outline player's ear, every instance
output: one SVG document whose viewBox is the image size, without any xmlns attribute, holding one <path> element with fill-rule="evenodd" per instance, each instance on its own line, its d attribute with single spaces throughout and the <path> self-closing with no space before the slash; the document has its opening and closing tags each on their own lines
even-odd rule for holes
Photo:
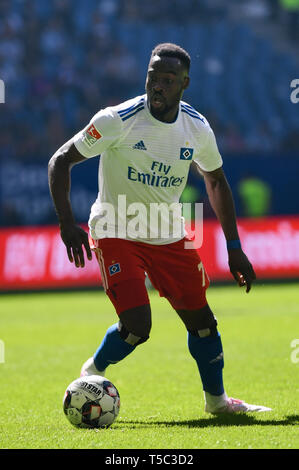
<svg viewBox="0 0 299 470">
<path fill-rule="evenodd" d="M 189 76 L 185 76 L 184 78 L 183 87 L 184 90 L 188 88 L 190 82 L 190 78 Z"/>
</svg>

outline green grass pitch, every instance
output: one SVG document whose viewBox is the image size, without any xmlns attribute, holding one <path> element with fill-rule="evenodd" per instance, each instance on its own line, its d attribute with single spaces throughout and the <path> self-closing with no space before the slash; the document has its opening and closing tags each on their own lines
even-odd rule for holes
<svg viewBox="0 0 299 470">
<path fill-rule="evenodd" d="M 196 364 L 188 352 L 185 328 L 168 303 L 154 292 L 150 293 L 153 318 L 153 326 L 150 340 L 139 347 L 122 362 L 107 369 L 106 375 L 118 388 L 121 399 L 120 415 L 112 426 L 104 430 L 80 430 L 71 426 L 62 412 L 62 401 L 65 389 L 69 383 L 78 377 L 81 365 L 96 349 L 108 326 L 116 322 L 116 316 L 108 299 L 102 291 L 58 293 L 12 294 L 0 296 L 0 339 L 5 348 L 0 365 L 0 449 L 263 449 L 294 449 L 299 447 L 299 411 L 298 407 L 299 377 L 299 353 L 291 345 L 292 340 L 299 339 L 298 284 L 263 285 L 259 283 L 247 294 L 237 286 L 211 287 L 208 292 L 208 300 L 217 317 L 224 348 L 225 367 L 224 374 L 226 390 L 229 395 L 246 401 L 271 407 L 273 411 L 268 413 L 215 417 L 204 412 L 203 394 Z"/>
</svg>

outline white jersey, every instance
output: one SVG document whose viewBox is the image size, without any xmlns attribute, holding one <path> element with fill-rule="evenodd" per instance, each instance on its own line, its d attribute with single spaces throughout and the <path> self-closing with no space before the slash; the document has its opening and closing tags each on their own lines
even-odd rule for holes
<svg viewBox="0 0 299 470">
<path fill-rule="evenodd" d="M 191 106 L 181 100 L 176 121 L 171 123 L 162 122 L 153 117 L 148 108 L 146 95 L 142 95 L 118 105 L 101 110 L 95 115 L 87 126 L 74 137 L 74 144 L 80 153 L 87 158 L 100 155 L 99 172 L 99 189 L 98 196 L 91 209 L 89 220 L 90 235 L 95 239 L 106 237 L 121 238 L 155 244 L 164 244 L 171 243 L 183 238 L 185 234 L 183 216 L 178 210 L 180 197 L 187 182 L 190 164 L 194 160 L 203 171 L 212 171 L 222 166 L 222 159 L 219 153 L 214 134 L 206 119 Z M 160 219 L 157 226 L 156 209 L 163 202 L 159 215 Z M 171 208 L 171 214 L 164 211 L 165 207 Z M 179 224 L 180 228 L 179 234 L 177 228 Z"/>
</svg>

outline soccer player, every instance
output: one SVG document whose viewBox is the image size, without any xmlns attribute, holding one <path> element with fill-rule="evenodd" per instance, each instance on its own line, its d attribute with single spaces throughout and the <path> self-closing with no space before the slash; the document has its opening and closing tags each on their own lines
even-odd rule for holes
<svg viewBox="0 0 299 470">
<path fill-rule="evenodd" d="M 218 218 L 227 241 L 229 268 L 235 280 L 249 292 L 256 277 L 252 265 L 242 250 L 237 228 L 233 198 L 222 167 L 222 162 L 211 126 L 200 113 L 181 99 L 189 83 L 190 56 L 183 48 L 171 43 L 163 43 L 155 47 L 150 58 L 146 80 L 146 93 L 116 106 L 100 110 L 83 129 L 59 149 L 49 161 L 49 186 L 59 221 L 61 236 L 66 248 L 69 260 L 79 267 L 85 267 L 85 251 L 89 261 L 94 251 L 98 260 L 105 291 L 115 308 L 119 321 L 108 329 L 98 349 L 82 366 L 81 375 L 99 374 L 104 376 L 107 367 L 123 359 L 149 338 L 151 326 L 151 308 L 145 284 L 145 272 L 160 295 L 166 297 L 183 322 L 188 332 L 188 347 L 197 364 L 203 386 L 206 411 L 214 414 L 270 410 L 266 407 L 254 405 L 228 397 L 223 386 L 223 350 L 216 319 L 206 300 L 206 290 L 210 284 L 197 250 L 186 245 L 187 237 L 183 227 L 180 233 L 172 229 L 184 220 L 174 209 L 172 218 L 168 217 L 168 232 L 160 230 L 166 215 L 161 215 L 160 226 L 154 227 L 148 216 L 151 204 L 162 203 L 168 207 L 178 202 L 186 183 L 190 164 L 196 165 L 204 179 L 210 202 Z M 89 236 L 74 220 L 70 200 L 70 174 L 72 166 L 101 154 L 99 166 L 99 192 L 89 217 Z M 137 224 L 133 217 L 138 207 L 142 214 Z M 123 200 L 130 209 L 124 211 Z"/>
</svg>

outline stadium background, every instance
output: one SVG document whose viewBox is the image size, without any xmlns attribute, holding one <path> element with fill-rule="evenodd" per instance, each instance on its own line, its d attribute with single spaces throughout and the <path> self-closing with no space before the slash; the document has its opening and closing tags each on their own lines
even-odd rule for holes
<svg viewBox="0 0 299 470">
<path fill-rule="evenodd" d="M 253 263 L 260 279 L 299 279 L 299 196 L 298 192 L 299 163 L 299 104 L 291 101 L 291 81 L 299 77 L 298 64 L 299 0 L 260 1 L 180 0 L 71 0 L 55 0 L 48 2 L 33 0 L 2 0 L 0 7 L 0 79 L 5 83 L 5 102 L 0 104 L 0 290 L 98 285 L 99 279 L 98 269 L 94 261 L 84 270 L 78 270 L 68 263 L 57 229 L 57 222 L 49 194 L 47 179 L 47 164 L 50 157 L 60 146 L 85 125 L 100 108 L 117 103 L 144 92 L 144 83 L 149 56 L 152 49 L 158 42 L 176 42 L 188 50 L 191 56 L 191 84 L 183 98 L 208 118 L 214 130 L 224 161 L 224 167 L 233 190 L 243 246 Z M 184 199 L 204 203 L 205 228 L 202 255 L 211 278 L 215 280 L 230 279 L 226 264 L 224 243 L 206 197 L 203 184 L 191 172 Z M 72 202 L 77 221 L 86 225 L 90 206 L 96 197 L 98 157 L 72 170 Z"/>
</svg>

